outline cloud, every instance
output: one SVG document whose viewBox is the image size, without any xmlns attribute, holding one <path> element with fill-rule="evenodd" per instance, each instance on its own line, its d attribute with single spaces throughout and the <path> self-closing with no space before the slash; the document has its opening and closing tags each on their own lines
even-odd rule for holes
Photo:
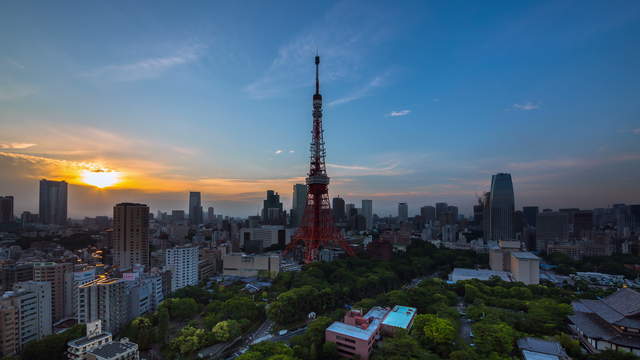
<svg viewBox="0 0 640 360">
<path fill-rule="evenodd" d="M 321 83 L 351 78 L 358 78 L 368 53 L 377 45 L 386 39 L 392 30 L 390 22 L 396 21 L 387 15 L 394 10 L 381 11 L 376 4 L 353 1 L 336 2 L 324 15 L 318 16 L 318 20 L 312 23 L 279 48 L 275 57 L 262 75 L 246 86 L 244 90 L 251 98 L 258 99 L 270 98 L 284 95 L 293 90 L 312 85 L 314 80 L 313 73 L 313 56 L 318 52 L 322 59 L 320 71 Z"/>
<path fill-rule="evenodd" d="M 289 150 L 290 155 L 291 154 L 295 153 L 295 151 L 293 150 Z"/>
<path fill-rule="evenodd" d="M 394 176 L 408 174 L 412 172 L 412 171 L 401 169 L 398 168 L 398 163 L 391 163 L 388 165 L 383 165 L 375 167 L 368 166 L 354 165 L 344 165 L 329 163 L 327 163 L 327 167 L 339 170 L 335 176 L 369 176 L 375 175 L 384 176 Z"/>
<path fill-rule="evenodd" d="M 355 90 L 345 97 L 339 98 L 328 103 L 328 107 L 345 104 L 365 97 L 370 95 L 373 90 L 382 86 L 386 83 L 386 79 L 388 78 L 390 71 L 388 71 L 380 75 L 376 76 L 363 86 Z"/>
<path fill-rule="evenodd" d="M 524 102 L 526 103 L 519 104 L 517 103 L 512 105 L 512 108 L 516 110 L 528 111 L 535 110 L 539 109 L 540 106 L 531 102 Z"/>
<path fill-rule="evenodd" d="M 173 54 L 166 56 L 148 58 L 131 63 L 116 65 L 110 65 L 82 74 L 84 77 L 104 79 L 117 82 L 125 82 L 134 81 L 158 77 L 167 71 L 175 67 L 198 61 L 205 46 L 201 45 L 195 45 L 182 48 L 178 50 Z"/>
<path fill-rule="evenodd" d="M 0 149 L 26 149 L 34 146 L 37 144 L 27 143 L 0 143 Z"/>
<path fill-rule="evenodd" d="M 632 129 L 631 132 L 636 135 L 640 135 L 640 128 L 635 128 L 637 129 Z"/>
<path fill-rule="evenodd" d="M 410 112 L 411 114 L 411 110 L 402 110 L 398 111 L 394 111 L 390 112 L 387 116 L 395 117 L 404 116 L 408 115 Z"/>
<path fill-rule="evenodd" d="M 508 169 L 523 170 L 533 170 L 537 171 L 558 169 L 579 168 L 587 168 L 609 164 L 631 161 L 636 161 L 640 160 L 640 154 L 629 153 L 627 154 L 619 154 L 611 156 L 599 158 L 568 158 L 546 159 L 537 160 L 522 162 L 512 162 L 507 165 Z"/>
<path fill-rule="evenodd" d="M 284 152 L 284 150 L 279 149 L 274 152 L 276 155 L 280 154 Z"/>
<path fill-rule="evenodd" d="M 37 92 L 36 88 L 26 85 L 5 84 L 0 86 L 0 101 L 12 101 L 21 98 L 31 96 Z"/>
</svg>

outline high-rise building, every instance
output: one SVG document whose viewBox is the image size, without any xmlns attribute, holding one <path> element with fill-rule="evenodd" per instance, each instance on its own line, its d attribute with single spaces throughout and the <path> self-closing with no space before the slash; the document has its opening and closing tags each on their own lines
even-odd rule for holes
<svg viewBox="0 0 640 360">
<path fill-rule="evenodd" d="M 171 283 L 171 290 L 172 292 L 184 287 L 197 285 L 199 280 L 198 275 L 199 252 L 198 247 L 192 246 L 180 246 L 165 250 L 165 264 L 171 271 L 172 280 Z"/>
<path fill-rule="evenodd" d="M 16 288 L 14 291 L 6 292 L 0 299 L 0 356 L 8 356 L 16 354 L 20 352 L 25 344 L 31 341 L 38 340 L 45 329 L 41 329 L 42 322 L 38 315 L 43 315 L 46 321 L 46 314 L 40 313 L 40 310 L 45 310 L 45 304 L 40 304 L 41 297 L 39 293 L 20 288 Z"/>
<path fill-rule="evenodd" d="M 131 269 L 133 265 L 139 264 L 149 268 L 149 207 L 143 204 L 129 203 L 121 203 L 114 206 L 113 225 L 113 255 L 114 265 L 123 270 Z"/>
<path fill-rule="evenodd" d="M 459 211 L 457 206 L 451 206 L 451 205 L 447 207 L 447 209 L 448 217 L 451 223 L 453 224 L 457 223 L 459 215 Z"/>
<path fill-rule="evenodd" d="M 335 221 L 339 222 L 342 221 L 346 220 L 346 213 L 345 202 L 343 198 L 338 197 L 334 197 L 332 200 L 332 207 Z"/>
<path fill-rule="evenodd" d="M 14 220 L 14 196 L 0 196 L 0 223 L 8 223 Z"/>
<path fill-rule="evenodd" d="M 18 291 L 22 290 L 31 292 L 37 297 L 36 305 L 36 326 L 37 338 L 41 338 L 52 334 L 52 324 L 51 287 L 51 283 L 44 281 L 29 281 L 25 282 L 20 282 L 15 284 L 14 289 Z"/>
<path fill-rule="evenodd" d="M 39 214 L 40 222 L 44 224 L 49 224 L 64 225 L 67 221 L 67 201 L 68 197 L 67 190 L 67 182 L 63 181 L 53 181 L 42 179 L 40 182 L 39 207 Z"/>
<path fill-rule="evenodd" d="M 436 211 L 435 207 L 431 206 L 424 206 L 420 208 L 420 214 L 426 224 L 434 222 L 436 218 Z"/>
<path fill-rule="evenodd" d="M 398 204 L 398 220 L 401 222 L 406 222 L 408 219 L 408 207 L 407 203 L 402 202 Z"/>
<path fill-rule="evenodd" d="M 448 204 L 445 202 L 437 202 L 435 205 L 436 219 L 442 223 L 444 223 L 446 219 L 446 215 L 448 211 Z"/>
<path fill-rule="evenodd" d="M 172 222 L 183 222 L 185 219 L 185 214 L 184 210 L 172 210 L 171 217 Z"/>
<path fill-rule="evenodd" d="M 370 231 L 373 227 L 373 207 L 372 200 L 362 200 L 362 214 L 366 220 L 366 229 Z"/>
<path fill-rule="evenodd" d="M 214 222 L 215 218 L 214 207 L 208 207 L 207 218 L 207 222 L 210 223 Z"/>
<path fill-rule="evenodd" d="M 51 293 L 52 321 L 55 322 L 65 318 L 65 295 L 71 285 L 70 283 L 66 281 L 67 278 L 66 273 L 73 271 L 73 265 L 68 263 L 41 262 L 33 264 L 33 280 L 39 282 L 47 282 L 51 283 Z"/>
<path fill-rule="evenodd" d="M 536 250 L 541 251 L 545 251 L 548 244 L 568 242 L 570 229 L 569 226 L 569 215 L 566 213 L 548 211 L 550 212 L 543 212 L 538 214 L 536 222 L 537 223 L 536 230 Z"/>
<path fill-rule="evenodd" d="M 535 206 L 526 206 L 524 207 L 523 208 L 523 212 L 526 224 L 533 227 L 536 227 L 536 222 L 537 216 L 539 212 L 539 207 Z"/>
<path fill-rule="evenodd" d="M 485 240 L 490 240 L 491 218 L 490 214 L 491 210 L 491 192 L 487 192 L 482 196 L 481 200 L 483 208 L 482 223 L 483 235 Z"/>
<path fill-rule="evenodd" d="M 189 220 L 192 225 L 198 225 L 203 223 L 203 213 L 201 201 L 201 192 L 190 192 L 189 197 Z"/>
<path fill-rule="evenodd" d="M 349 203 L 348 202 L 345 206 L 345 209 L 346 217 L 349 218 L 353 215 L 351 214 L 356 214 L 357 216 L 357 212 L 354 210 L 356 209 L 355 204 Z"/>
<path fill-rule="evenodd" d="M 101 320 L 103 328 L 106 332 L 116 333 L 125 325 L 128 320 L 128 302 L 126 294 L 126 288 L 124 280 L 120 279 L 102 277 L 80 286 L 78 290 L 78 322 L 86 324 L 99 320 Z"/>
<path fill-rule="evenodd" d="M 514 237 L 513 218 L 514 214 L 514 194 L 511 175 L 506 173 L 500 173 L 492 176 L 490 210 L 490 229 L 489 240 L 512 240 Z"/>
<path fill-rule="evenodd" d="M 300 225 L 304 214 L 304 210 L 306 206 L 307 198 L 308 193 L 306 184 L 293 184 L 293 198 L 292 202 L 293 218 L 293 225 L 296 226 Z"/>
<path fill-rule="evenodd" d="M 262 220 L 264 224 L 273 225 L 279 225 L 284 224 L 283 204 L 280 201 L 280 197 L 278 193 L 272 190 L 267 190 L 267 198 L 263 202 L 262 216 Z"/>
</svg>

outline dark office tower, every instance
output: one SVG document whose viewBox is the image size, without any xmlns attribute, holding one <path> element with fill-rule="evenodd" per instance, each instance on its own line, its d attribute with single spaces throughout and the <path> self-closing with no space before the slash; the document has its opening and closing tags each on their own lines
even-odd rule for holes
<svg viewBox="0 0 640 360">
<path fill-rule="evenodd" d="M 421 216 L 425 222 L 425 223 L 429 223 L 433 222 L 436 218 L 436 211 L 435 207 L 431 206 L 425 206 L 421 207 L 420 212 Z"/>
<path fill-rule="evenodd" d="M 308 195 L 307 184 L 294 184 L 293 187 L 292 210 L 292 217 L 293 225 L 297 226 L 301 223 L 304 212 L 306 205 Z"/>
<path fill-rule="evenodd" d="M 629 205 L 629 212 L 631 223 L 631 230 L 637 233 L 640 231 L 640 205 Z"/>
<path fill-rule="evenodd" d="M 510 174 L 500 173 L 492 176 L 490 208 L 490 235 L 489 240 L 512 240 L 514 237 L 513 218 L 514 214 L 514 194 L 512 180 Z"/>
<path fill-rule="evenodd" d="M 13 221 L 14 217 L 14 200 L 13 196 L 0 196 L 0 223 L 8 223 Z"/>
<path fill-rule="evenodd" d="M 201 200 L 201 192 L 190 192 L 189 197 L 189 219 L 190 223 L 194 225 L 198 225 L 203 223 L 203 214 Z"/>
<path fill-rule="evenodd" d="M 114 206 L 113 221 L 113 256 L 114 264 L 121 270 L 131 269 L 134 264 L 144 265 L 147 269 L 149 266 L 149 208 L 146 204 L 125 203 L 121 203 Z"/>
<path fill-rule="evenodd" d="M 448 212 L 448 204 L 443 202 L 435 203 L 436 219 L 439 221 L 443 223 L 444 222 L 446 217 L 446 213 Z"/>
<path fill-rule="evenodd" d="M 530 226 L 535 227 L 536 225 L 536 219 L 539 212 L 539 208 L 536 206 L 526 206 L 524 207 L 523 208 L 523 212 L 526 224 Z"/>
<path fill-rule="evenodd" d="M 513 230 L 515 234 L 522 234 L 524 229 L 525 221 L 524 215 L 523 211 L 514 211 L 513 224 Z"/>
<path fill-rule="evenodd" d="M 263 202 L 262 216 L 262 220 L 264 224 L 273 225 L 280 225 L 284 223 L 283 205 L 280 201 L 279 194 L 271 190 L 267 190 L 267 198 Z"/>
<path fill-rule="evenodd" d="M 214 208 L 212 207 L 208 207 L 207 220 L 208 223 L 212 223 L 214 221 L 215 217 Z"/>
<path fill-rule="evenodd" d="M 449 221 L 452 225 L 453 224 L 457 223 L 459 215 L 459 211 L 457 206 L 448 206 L 447 210 Z"/>
<path fill-rule="evenodd" d="M 546 250 L 548 244 L 550 244 L 567 242 L 569 238 L 569 216 L 567 213 L 548 211 L 546 211 L 539 214 L 537 218 L 536 237 L 536 250 L 541 251 Z"/>
<path fill-rule="evenodd" d="M 67 221 L 67 182 L 63 181 L 50 181 L 43 178 L 40 182 L 39 213 L 39 217 L 42 224 L 51 224 L 64 225 Z"/>
<path fill-rule="evenodd" d="M 407 203 L 399 203 L 398 206 L 398 218 L 399 222 L 407 222 L 408 218 L 408 207 Z"/>
<path fill-rule="evenodd" d="M 594 224 L 593 219 L 593 210 L 581 210 L 573 213 L 573 237 L 578 238 L 588 237 L 593 229 Z"/>
<path fill-rule="evenodd" d="M 343 221 L 346 219 L 346 215 L 345 202 L 343 198 L 338 197 L 334 197 L 332 200 L 332 207 L 335 221 L 339 221 L 337 222 Z"/>
</svg>

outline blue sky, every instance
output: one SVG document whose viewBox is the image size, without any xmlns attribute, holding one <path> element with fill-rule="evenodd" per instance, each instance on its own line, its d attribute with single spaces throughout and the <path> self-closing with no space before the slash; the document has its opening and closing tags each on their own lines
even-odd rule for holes
<svg viewBox="0 0 640 360">
<path fill-rule="evenodd" d="M 321 2 L 195 2 L 121 1 L 48 2 L 4 1 L 0 17 L 0 159 L 2 193 L 15 194 L 17 211 L 37 209 L 37 178 L 65 178 L 73 184 L 70 195 L 71 216 L 105 214 L 116 201 L 144 201 L 156 209 L 185 208 L 189 190 L 202 190 L 205 203 L 230 216 L 256 213 L 267 188 L 280 191 L 289 207 L 291 186 L 304 178 L 307 168 L 315 51 L 321 53 L 321 89 L 325 103 L 325 135 L 332 195 L 342 194 L 349 203 L 373 198 L 375 213 L 395 213 L 397 201 L 407 201 L 413 214 L 423 205 L 445 200 L 469 214 L 476 195 L 488 190 L 492 173 L 509 172 L 513 175 L 517 206 L 566 207 L 602 207 L 616 202 L 640 203 L 640 46 L 640 3 L 633 1 L 606 2 L 600 1 L 393 2 L 359 1 Z M 100 190 L 83 185 L 73 175 L 89 163 L 124 173 L 126 181 L 117 186 Z"/>
</svg>

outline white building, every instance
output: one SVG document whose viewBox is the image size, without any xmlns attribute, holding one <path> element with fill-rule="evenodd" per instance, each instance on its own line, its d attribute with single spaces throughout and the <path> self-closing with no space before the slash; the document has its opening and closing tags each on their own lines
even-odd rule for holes
<svg viewBox="0 0 640 360">
<path fill-rule="evenodd" d="M 540 258 L 529 252 L 511 252 L 511 268 L 512 278 L 516 281 L 522 282 L 528 285 L 533 284 L 539 284 L 540 276 L 539 266 L 540 262 Z"/>
<path fill-rule="evenodd" d="M 16 283 L 13 288 L 19 291 L 24 290 L 32 293 L 37 297 L 36 306 L 36 318 L 37 338 L 41 338 L 52 334 L 52 318 L 51 295 L 51 285 L 49 282 L 29 281 Z"/>
<path fill-rule="evenodd" d="M 190 246 L 180 246 L 165 250 L 165 264 L 171 271 L 172 276 L 171 287 L 172 292 L 184 287 L 197 285 L 199 280 L 198 274 L 199 252 L 198 247 Z"/>
<path fill-rule="evenodd" d="M 260 271 L 266 272 L 272 276 L 274 276 L 278 274 L 280 270 L 280 255 L 248 255 L 241 253 L 232 253 L 223 256 L 223 275 L 226 276 L 253 277 L 257 276 Z"/>
</svg>

